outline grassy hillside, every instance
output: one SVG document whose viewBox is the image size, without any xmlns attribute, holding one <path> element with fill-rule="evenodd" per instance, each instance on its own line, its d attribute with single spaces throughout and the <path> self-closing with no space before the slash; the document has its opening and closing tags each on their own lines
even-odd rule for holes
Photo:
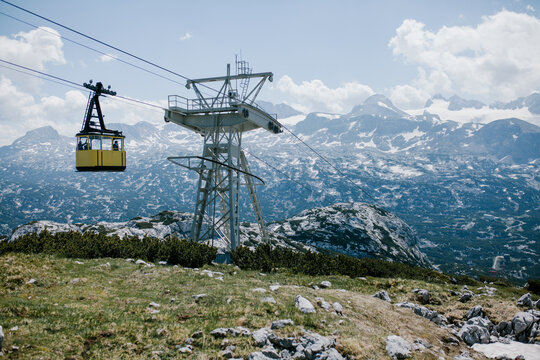
<svg viewBox="0 0 540 360">
<path fill-rule="evenodd" d="M 90 260 L 65 259 L 49 255 L 7 254 L 0 256 L 0 324 L 5 332 L 4 357 L 18 359 L 148 358 L 165 359 L 183 358 L 206 359 L 221 358 L 222 339 L 214 339 L 209 333 L 216 328 L 243 326 L 253 331 L 262 327 L 269 327 L 274 320 L 291 318 L 295 323 L 276 332 L 286 335 L 300 334 L 304 329 L 337 338 L 339 352 L 360 359 L 388 359 L 385 350 L 385 338 L 392 334 L 400 335 L 410 342 L 421 338 L 434 346 L 429 349 L 413 354 L 414 359 L 437 359 L 443 350 L 446 358 L 452 358 L 467 347 L 448 344 L 450 332 L 406 309 L 397 308 L 370 295 L 381 289 L 387 290 L 394 302 L 414 299 L 412 288 L 425 288 L 431 292 L 436 305 L 428 305 L 450 318 L 461 319 L 467 310 L 477 304 L 483 305 L 491 319 L 509 320 L 518 310 L 513 299 L 524 291 L 513 288 L 500 288 L 493 297 L 478 297 L 466 304 L 459 303 L 449 290 L 458 290 L 458 285 L 429 283 L 413 280 L 369 278 L 364 280 L 338 276 L 313 277 L 280 271 L 267 274 L 243 270 L 229 265 L 205 266 L 206 270 L 223 273 L 221 281 L 218 273 L 211 277 L 201 270 L 163 265 L 148 267 L 119 259 L 106 258 Z M 251 337 L 230 337 L 227 345 L 237 346 L 233 356 L 247 358 L 250 352 L 259 351 Z M 296 295 L 301 295 L 312 301 L 318 310 L 315 314 L 303 314 L 293 306 Z M 322 297 L 330 303 L 337 301 L 343 305 L 344 317 L 317 307 L 315 297 Z M 194 339 L 192 354 L 183 354 L 176 348 L 196 331 L 202 331 L 202 337 Z M 312 285 L 328 279 L 333 285 L 328 289 L 314 289 Z M 276 300 L 276 304 L 264 303 L 260 299 L 270 295 Z M 270 291 L 269 285 L 281 284 L 277 291 Z M 208 295 L 197 300 L 192 296 L 204 293 Z M 158 308 L 150 306 L 151 301 L 160 304 Z M 264 288 L 266 293 L 256 292 L 257 288 Z"/>
</svg>

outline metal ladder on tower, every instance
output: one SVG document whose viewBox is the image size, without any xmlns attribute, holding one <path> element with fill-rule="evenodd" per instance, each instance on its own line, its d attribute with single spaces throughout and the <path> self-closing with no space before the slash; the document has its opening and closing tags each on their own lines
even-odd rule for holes
<svg viewBox="0 0 540 360">
<path fill-rule="evenodd" d="M 249 75 L 252 73 L 252 69 L 249 66 L 249 62 L 241 60 L 237 62 L 237 74 L 240 75 Z M 246 78 L 241 79 L 240 83 L 241 93 L 241 101 L 244 101 L 246 97 L 247 93 L 249 87 L 250 77 L 246 77 Z"/>
</svg>

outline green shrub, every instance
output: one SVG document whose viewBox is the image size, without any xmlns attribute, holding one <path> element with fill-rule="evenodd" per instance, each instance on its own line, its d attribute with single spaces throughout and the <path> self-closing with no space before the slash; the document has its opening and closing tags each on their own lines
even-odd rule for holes
<svg viewBox="0 0 540 360">
<path fill-rule="evenodd" d="M 540 279 L 529 279 L 528 282 L 527 288 L 529 291 L 534 293 L 540 295 Z"/>
<path fill-rule="evenodd" d="M 153 228 L 153 224 L 149 222 L 144 222 L 145 221 L 141 222 L 137 222 L 136 224 L 137 228 L 142 229 L 148 229 Z"/>
<path fill-rule="evenodd" d="M 8 252 L 41 253 L 54 254 L 71 258 L 100 258 L 104 257 L 119 258 L 135 258 L 153 262 L 158 261 L 166 261 L 171 264 L 176 264 L 189 267 L 201 267 L 206 264 L 210 264 L 216 257 L 217 249 L 210 246 L 172 237 L 168 237 L 162 240 L 150 237 L 139 238 L 135 236 L 121 238 L 117 236 L 108 236 L 101 234 L 89 232 L 82 234 L 78 232 L 67 232 L 57 233 L 53 235 L 46 231 L 39 233 L 33 233 L 27 234 L 12 241 L 0 241 L 0 255 Z"/>
<path fill-rule="evenodd" d="M 266 244 L 259 246 L 253 251 L 246 247 L 239 247 L 230 253 L 232 262 L 243 269 L 258 270 L 268 272 L 275 268 L 283 268 L 288 269 L 295 273 L 300 273 L 308 275 L 344 275 L 352 277 L 370 276 L 388 278 L 403 278 L 437 282 L 450 282 L 450 276 L 430 269 L 399 263 L 370 258 L 363 258 L 359 259 L 341 254 L 337 255 L 332 255 L 310 252 L 302 253 L 281 247 L 273 247 Z M 458 283 L 474 283 L 474 280 L 460 275 Z"/>
</svg>

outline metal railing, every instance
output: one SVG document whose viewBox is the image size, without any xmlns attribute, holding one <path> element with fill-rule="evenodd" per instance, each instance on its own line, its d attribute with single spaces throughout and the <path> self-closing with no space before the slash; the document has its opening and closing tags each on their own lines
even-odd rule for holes
<svg viewBox="0 0 540 360">
<path fill-rule="evenodd" d="M 229 99 L 223 103 L 220 101 L 218 101 L 212 106 L 212 103 L 216 98 L 193 99 L 189 99 L 178 95 L 168 95 L 168 105 L 169 109 L 174 108 L 178 108 L 186 110 L 201 110 L 208 109 L 208 105 L 212 107 L 212 109 L 227 108 L 231 107 L 231 105 L 237 105 L 242 104 L 245 102 L 240 101 L 236 99 Z M 247 105 L 254 107 L 264 112 L 267 112 L 256 103 L 250 104 L 245 103 Z M 276 120 L 277 120 L 277 114 L 273 114 L 267 113 Z"/>
</svg>

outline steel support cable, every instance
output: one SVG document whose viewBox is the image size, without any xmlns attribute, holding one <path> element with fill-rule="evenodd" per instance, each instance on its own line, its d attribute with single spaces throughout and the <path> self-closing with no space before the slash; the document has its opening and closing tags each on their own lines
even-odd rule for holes
<svg viewBox="0 0 540 360">
<path fill-rule="evenodd" d="M 353 181 L 333 164 L 321 154 L 295 134 L 287 127 L 284 125 L 281 126 L 295 138 L 302 143 L 318 156 L 320 158 L 329 165 L 340 175 L 352 184 L 364 194 L 369 197 L 372 201 L 376 202 L 376 201 L 370 194 L 365 191 L 357 184 Z"/>
<path fill-rule="evenodd" d="M 45 29 L 34 24 L 30 23 L 18 18 L 0 11 L 0 14 L 22 23 L 34 28 L 48 33 L 52 35 L 95 52 L 125 64 L 159 77 L 166 80 L 173 82 L 180 85 L 186 85 L 175 80 L 157 73 L 134 64 L 116 57 L 112 55 L 91 47 L 87 45 L 81 43 L 74 40 Z"/>
<path fill-rule="evenodd" d="M 70 84 L 68 84 L 42 76 L 14 68 L 4 65 L 0 64 L 0 67 L 11 70 L 12 71 L 18 72 L 22 74 L 34 77 L 43 80 L 49 81 L 57 84 L 79 90 L 79 87 L 76 87 Z"/>
<path fill-rule="evenodd" d="M 87 90 L 84 86 L 75 82 L 65 79 L 37 70 L 2 59 L 0 59 L 0 63 L 1 62 L 23 69 L 43 76 L 51 78 L 55 80 L 61 81 L 65 83 L 65 85 L 79 89 L 80 88 Z M 117 98 L 131 102 L 145 105 L 150 107 L 157 108 L 164 111 L 169 109 L 161 107 L 161 106 L 149 103 L 139 100 L 127 97 L 117 95 L 113 97 L 107 97 L 112 99 Z M 34 76 L 35 75 L 14 69 L 10 70 L 18 71 L 27 75 Z M 49 80 L 51 79 L 43 78 L 45 80 Z M 57 83 L 59 82 L 53 81 Z"/>
<path fill-rule="evenodd" d="M 39 18 L 86 38 L 105 46 L 115 50 L 121 53 L 136 59 L 147 64 L 158 68 L 164 71 L 179 77 L 187 81 L 192 79 L 161 66 L 153 62 L 147 60 L 131 53 L 93 37 L 85 34 L 72 28 L 62 24 L 43 16 L 38 14 L 19 6 L 5 0 L 0 0 L 2 2 Z M 201 83 L 199 85 L 213 91 L 214 92 L 219 93 L 219 91 L 207 85 Z"/>
</svg>

